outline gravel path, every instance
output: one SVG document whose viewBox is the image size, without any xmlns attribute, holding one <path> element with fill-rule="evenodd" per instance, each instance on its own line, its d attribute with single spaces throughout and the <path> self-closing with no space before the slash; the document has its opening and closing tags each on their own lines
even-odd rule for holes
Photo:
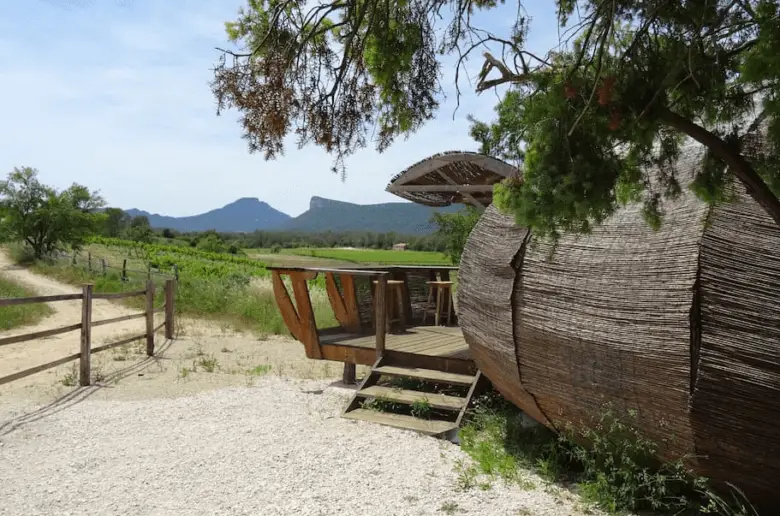
<svg viewBox="0 0 780 516">
<path fill-rule="evenodd" d="M 569 493 L 527 474 L 536 487 L 508 485 L 492 480 L 490 489 L 458 489 L 457 463 L 469 459 L 456 445 L 393 428 L 339 418 L 351 391 L 334 382 L 341 372 L 338 364 L 307 360 L 299 343 L 283 338 L 262 338 L 229 330 L 201 321 L 183 321 L 180 338 L 162 345 L 153 359 L 129 347 L 93 356 L 93 370 L 100 370 L 103 379 L 86 388 L 67 387 L 61 382 L 69 364 L 0 387 L 0 516 L 69 515 L 340 515 L 344 514 L 413 515 L 469 514 L 486 515 L 569 515 L 594 514 Z M 77 343 L 77 335 L 0 349 L 0 374 L 61 356 Z M 44 294 L 74 291 L 72 287 L 15 267 L 0 252 L 0 268 Z M 57 313 L 41 323 L 41 327 L 55 327 L 81 318 L 77 307 L 54 303 Z M 125 307 L 107 302 L 95 303 L 100 319 L 128 312 Z M 201 360 L 208 358 L 218 365 L 208 370 Z"/>
<path fill-rule="evenodd" d="M 552 515 L 581 514 L 570 495 L 542 489 L 524 490 L 495 481 L 491 489 L 458 490 L 455 461 L 466 458 L 455 445 L 404 431 L 338 418 L 349 391 L 320 382 L 267 377 L 251 388 L 228 388 L 180 398 L 125 401 L 88 400 L 29 423 L 6 424 L 0 432 L 0 515 L 96 514 L 101 515 L 329 515 L 358 513 L 388 515 L 476 514 L 485 515 Z"/>
</svg>

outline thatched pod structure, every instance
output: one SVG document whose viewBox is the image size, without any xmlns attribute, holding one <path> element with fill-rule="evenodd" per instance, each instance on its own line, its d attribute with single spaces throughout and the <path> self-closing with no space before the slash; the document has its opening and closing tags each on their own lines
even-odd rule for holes
<svg viewBox="0 0 780 516">
<path fill-rule="evenodd" d="M 780 502 L 780 228 L 740 187 L 736 202 L 709 207 L 684 186 L 682 196 L 667 205 L 663 226 L 655 232 L 643 220 L 640 206 L 625 206 L 587 236 L 563 236 L 554 249 L 492 206 L 487 209 L 467 242 L 459 272 L 458 313 L 463 332 L 479 368 L 507 398 L 537 420 L 555 429 L 566 423 L 582 424 L 609 402 L 617 409 L 636 409 L 640 431 L 663 445 L 666 457 L 691 456 L 690 463 L 701 475 L 740 486 L 753 500 Z M 677 169 L 681 178 L 700 163 L 702 150 L 691 145 Z"/>
<path fill-rule="evenodd" d="M 448 206 L 452 204 L 467 204 L 483 209 L 492 202 L 493 185 L 503 179 L 517 175 L 517 169 L 508 163 L 493 157 L 469 151 L 445 151 L 431 156 L 412 165 L 392 178 L 386 189 L 386 191 L 413 202 L 435 207 Z"/>
</svg>

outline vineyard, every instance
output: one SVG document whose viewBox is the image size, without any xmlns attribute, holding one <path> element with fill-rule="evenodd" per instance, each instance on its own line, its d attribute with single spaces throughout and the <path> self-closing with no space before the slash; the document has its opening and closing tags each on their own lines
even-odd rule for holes
<svg viewBox="0 0 780 516">
<path fill-rule="evenodd" d="M 113 238 L 95 237 L 75 256 L 71 254 L 53 263 L 40 263 L 35 266 L 43 273 L 75 285 L 91 282 L 102 292 L 121 292 L 141 288 L 148 278 L 160 280 L 174 275 L 178 277 L 177 306 L 184 315 L 215 318 L 234 322 L 238 326 L 266 333 L 286 333 L 286 328 L 276 307 L 266 264 L 295 267 L 304 266 L 326 266 L 360 264 L 438 265 L 448 263 L 443 254 L 432 252 L 320 248 L 283 249 L 274 254 L 269 250 L 247 250 L 241 254 L 215 253 L 187 246 L 145 243 Z M 321 327 L 328 327 L 335 320 L 325 293 L 325 278 L 321 275 L 310 283 L 316 318 Z"/>
<path fill-rule="evenodd" d="M 138 260 L 160 271 L 172 271 L 176 266 L 179 274 L 192 277 L 216 278 L 240 276 L 246 278 L 267 276 L 265 265 L 257 260 L 245 256 L 204 251 L 190 247 L 161 245 L 137 242 L 113 238 L 96 237 L 91 240 L 91 244 L 105 247 L 108 252 L 103 254 L 118 254 Z"/>
<path fill-rule="evenodd" d="M 404 251 L 365 249 L 314 248 L 300 248 L 288 250 L 294 255 L 333 260 L 352 263 L 386 265 L 449 265 L 450 262 L 444 253 L 423 251 Z"/>
</svg>

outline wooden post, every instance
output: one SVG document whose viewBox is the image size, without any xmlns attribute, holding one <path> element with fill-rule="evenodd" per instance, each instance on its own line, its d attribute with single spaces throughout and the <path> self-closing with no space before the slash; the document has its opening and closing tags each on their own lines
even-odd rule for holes
<svg viewBox="0 0 780 516">
<path fill-rule="evenodd" d="M 165 283 L 165 339 L 174 339 L 174 301 L 175 297 L 174 293 L 175 285 L 175 280 L 169 278 Z"/>
<path fill-rule="evenodd" d="M 88 271 L 92 272 L 92 267 L 91 252 L 88 252 Z"/>
<path fill-rule="evenodd" d="M 74 251 L 72 259 L 72 265 L 75 266 L 77 262 L 77 253 Z"/>
<path fill-rule="evenodd" d="M 386 306 L 387 280 L 387 275 L 383 274 L 378 277 L 375 292 L 375 304 L 376 352 L 377 359 L 381 358 L 384 354 L 387 319 Z"/>
<path fill-rule="evenodd" d="M 126 281 L 127 280 L 126 269 L 127 263 L 127 259 L 125 259 L 123 260 L 122 271 L 122 281 Z"/>
<path fill-rule="evenodd" d="M 79 382 L 81 386 L 86 386 L 90 385 L 91 366 L 91 329 L 93 284 L 84 284 L 82 292 L 82 316 L 81 329 L 80 352 L 80 363 Z"/>
<path fill-rule="evenodd" d="M 146 350 L 147 356 L 154 356 L 154 304 L 155 284 L 149 279 L 146 286 Z"/>
<path fill-rule="evenodd" d="M 151 263 L 150 261 L 147 265 L 147 280 L 150 281 L 151 279 Z"/>
<path fill-rule="evenodd" d="M 105 259 L 103 258 L 101 258 L 102 273 L 104 277 L 106 274 L 106 268 L 107 268 Z"/>
<path fill-rule="evenodd" d="M 353 363 L 344 363 L 343 376 L 342 380 L 345 385 L 351 385 L 356 383 L 356 365 Z"/>
</svg>

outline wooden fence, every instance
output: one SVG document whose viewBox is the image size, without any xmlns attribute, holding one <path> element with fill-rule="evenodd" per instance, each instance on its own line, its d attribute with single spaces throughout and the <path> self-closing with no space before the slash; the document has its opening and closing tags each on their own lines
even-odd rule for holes
<svg viewBox="0 0 780 516">
<path fill-rule="evenodd" d="M 146 339 L 146 356 L 153 356 L 155 347 L 155 333 L 164 327 L 165 339 L 173 339 L 174 335 L 175 290 L 176 286 L 175 280 L 169 279 L 165 281 L 164 294 L 164 305 L 158 309 L 154 307 L 155 286 L 152 280 L 147 281 L 145 290 L 119 293 L 93 293 L 93 284 L 84 285 L 81 293 L 20 298 L 0 298 L 0 307 L 15 305 L 73 300 L 82 300 L 82 321 L 78 323 L 58 328 L 9 337 L 0 338 L 0 347 L 7 345 L 45 338 L 77 330 L 81 330 L 80 352 L 66 356 L 54 361 L 8 375 L 0 378 L 0 385 L 79 359 L 79 383 L 83 386 L 90 385 L 91 363 L 91 355 L 103 351 L 127 344 L 137 340 Z M 145 296 L 145 311 L 138 313 L 92 322 L 92 301 L 98 299 L 119 299 Z M 145 332 L 113 343 L 92 347 L 91 338 L 92 328 L 139 318 L 145 318 L 146 322 Z M 165 312 L 165 320 L 158 326 L 154 327 L 154 313 Z"/>
</svg>

